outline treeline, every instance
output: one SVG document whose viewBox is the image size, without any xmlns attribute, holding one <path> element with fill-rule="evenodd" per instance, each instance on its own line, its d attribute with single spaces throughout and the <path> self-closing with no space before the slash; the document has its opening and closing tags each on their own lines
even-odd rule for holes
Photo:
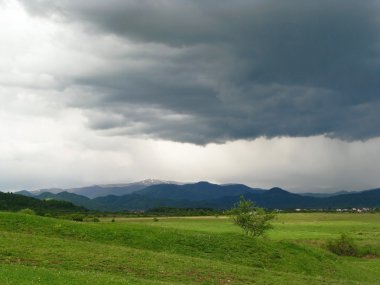
<svg viewBox="0 0 380 285">
<path fill-rule="evenodd" d="M 11 211 L 16 212 L 25 209 L 30 209 L 34 211 L 37 215 L 54 216 L 59 216 L 77 213 L 86 213 L 88 210 L 82 207 L 76 206 L 70 202 L 65 201 L 53 200 L 41 200 L 16 194 L 10 193 L 4 193 L 0 192 L 0 211 Z"/>
<path fill-rule="evenodd" d="M 185 208 L 165 207 L 160 207 L 156 208 L 150 209 L 143 213 L 147 216 L 205 216 L 222 215 L 223 211 L 218 209 L 206 208 Z"/>
</svg>

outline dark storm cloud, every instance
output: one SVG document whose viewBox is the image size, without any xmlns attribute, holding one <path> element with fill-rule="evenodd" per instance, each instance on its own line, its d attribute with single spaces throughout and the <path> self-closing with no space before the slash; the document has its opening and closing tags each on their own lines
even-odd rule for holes
<svg viewBox="0 0 380 285">
<path fill-rule="evenodd" d="M 176 0 L 92 1 L 24 0 L 23 3 L 31 13 L 46 17 L 58 15 L 68 22 L 82 23 L 93 34 L 113 34 L 127 41 L 146 47 L 148 51 L 124 56 L 151 63 L 147 67 L 136 70 L 122 58 L 117 69 L 73 78 L 71 84 L 93 88 L 92 104 L 80 100 L 71 103 L 90 110 L 92 114 L 97 112 L 106 113 L 113 118 L 90 116 L 90 126 L 114 134 L 132 133 L 149 135 L 166 139 L 199 143 L 222 142 L 226 140 L 255 138 L 259 136 L 306 136 L 322 134 L 351 140 L 368 138 L 380 135 L 380 116 L 378 110 L 380 106 L 380 46 L 379 1 L 328 0 L 312 1 L 302 0 L 278 1 Z"/>
</svg>

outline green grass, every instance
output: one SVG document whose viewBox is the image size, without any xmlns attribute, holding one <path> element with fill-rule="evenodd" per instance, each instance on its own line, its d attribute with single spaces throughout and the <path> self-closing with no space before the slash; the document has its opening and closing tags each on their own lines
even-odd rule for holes
<svg viewBox="0 0 380 285">
<path fill-rule="evenodd" d="M 129 284 L 133 285 L 152 284 L 169 284 L 167 283 L 161 283 L 130 277 L 123 277 L 111 274 L 93 271 L 80 271 L 48 268 L 33 266 L 29 266 L 13 264 L 11 265 L 2 264 L 0 268 L 1 284 L 6 285 L 24 285 L 45 284 L 58 285 L 63 284 L 86 285 L 93 285 L 116 284 L 120 285 Z"/>
<path fill-rule="evenodd" d="M 347 233 L 352 236 L 355 240 L 364 245 L 371 244 L 377 249 L 380 256 L 380 214 L 326 213 L 292 213 L 290 214 L 282 214 L 278 215 L 273 223 L 274 229 L 268 233 L 268 237 L 273 240 L 277 240 L 300 241 L 304 240 L 309 241 L 323 241 L 330 238 L 336 238 L 342 233 Z M 204 217 L 191 219 L 177 218 L 160 218 L 158 222 L 154 222 L 152 218 L 144 219 L 120 219 L 116 218 L 116 222 L 127 222 L 135 224 L 145 224 L 151 226 L 176 229 L 216 233 L 241 233 L 240 229 L 231 223 L 227 217 L 213 217 L 205 218 Z M 111 219 L 104 219 L 103 222 L 107 222 Z"/>
<path fill-rule="evenodd" d="M 274 223 L 274 230 L 269 233 L 267 239 L 252 239 L 241 234 L 240 230 L 226 218 L 159 218 L 158 223 L 150 219 L 125 219 L 117 218 L 115 223 L 104 221 L 100 223 L 82 223 L 11 213 L 0 213 L 0 284 L 379 284 L 380 259 L 374 256 L 380 252 L 380 214 L 353 215 L 349 214 L 281 214 Z M 327 251 L 324 246 L 327 239 L 339 236 L 343 232 L 349 233 L 361 247 L 370 247 L 375 254 L 369 258 L 357 258 L 339 257 Z"/>
</svg>

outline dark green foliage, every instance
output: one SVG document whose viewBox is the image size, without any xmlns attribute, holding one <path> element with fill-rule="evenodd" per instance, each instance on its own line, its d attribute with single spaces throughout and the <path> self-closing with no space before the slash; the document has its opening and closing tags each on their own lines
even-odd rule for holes
<svg viewBox="0 0 380 285">
<path fill-rule="evenodd" d="M 332 252 L 338 255 L 343 256 L 358 256 L 359 254 L 359 250 L 357 245 L 355 244 L 354 240 L 347 235 L 345 234 L 341 234 L 341 236 L 337 239 L 328 241 L 327 246 L 328 249 Z"/>
<path fill-rule="evenodd" d="M 74 215 L 73 214 L 71 218 L 73 221 L 82 222 L 83 222 L 84 218 L 84 217 L 83 215 L 75 214 Z"/>
<path fill-rule="evenodd" d="M 41 200 L 34 198 L 16 194 L 10 193 L 4 193 L 0 192 L 0 211 L 11 211 L 16 212 L 24 209 L 28 209 L 33 210 L 36 214 L 40 215 L 44 215 L 48 214 L 53 216 L 57 216 L 66 214 L 82 212 L 86 212 L 86 209 L 76 206 L 69 202 L 64 201 L 50 200 Z"/>
<path fill-rule="evenodd" d="M 256 207 L 252 201 L 246 199 L 242 196 L 239 203 L 235 204 L 235 207 L 231 209 L 229 213 L 233 220 L 236 225 L 240 226 L 244 233 L 254 237 L 263 235 L 268 229 L 272 228 L 272 225 L 268 222 L 275 217 L 273 213 L 267 213 L 264 209 Z"/>
</svg>

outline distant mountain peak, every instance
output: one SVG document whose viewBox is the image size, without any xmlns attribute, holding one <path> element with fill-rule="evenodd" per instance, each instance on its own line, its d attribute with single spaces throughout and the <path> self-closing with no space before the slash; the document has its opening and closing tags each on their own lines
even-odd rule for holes
<svg viewBox="0 0 380 285">
<path fill-rule="evenodd" d="M 138 183 L 146 185 L 150 185 L 163 184 L 177 184 L 177 183 L 172 181 L 168 181 L 156 179 L 148 178 L 149 179 L 145 179 L 141 181 L 137 182 Z"/>
<path fill-rule="evenodd" d="M 270 189 L 267 191 L 276 192 L 289 192 L 279 187 L 274 187 Z"/>
<path fill-rule="evenodd" d="M 196 182 L 195 185 L 216 185 L 214 184 L 213 184 L 207 181 L 198 181 L 200 182 Z"/>
<path fill-rule="evenodd" d="M 119 188 L 133 186 L 141 186 L 145 187 L 153 185 L 162 184 L 175 184 L 180 185 L 181 183 L 176 182 L 172 181 L 168 181 L 156 179 L 149 178 L 140 181 L 127 183 L 109 184 L 101 184 L 90 186 L 91 187 L 111 188 Z M 85 188 L 87 187 L 82 187 Z"/>
</svg>

